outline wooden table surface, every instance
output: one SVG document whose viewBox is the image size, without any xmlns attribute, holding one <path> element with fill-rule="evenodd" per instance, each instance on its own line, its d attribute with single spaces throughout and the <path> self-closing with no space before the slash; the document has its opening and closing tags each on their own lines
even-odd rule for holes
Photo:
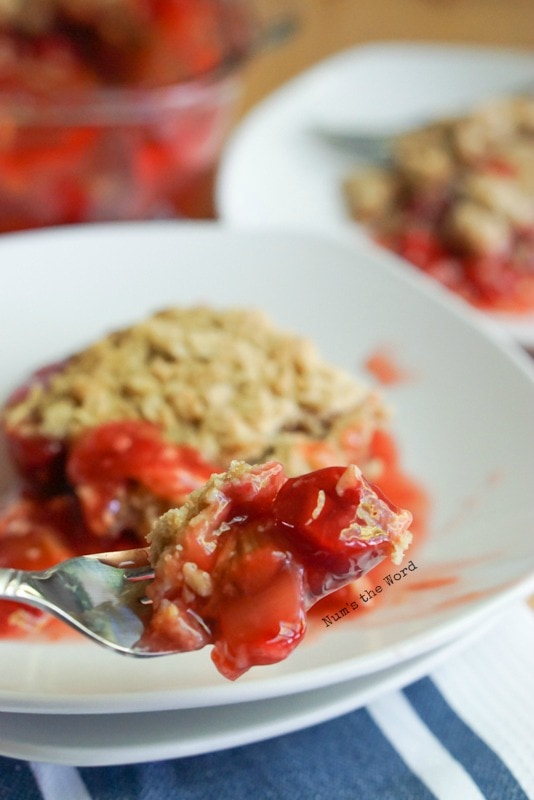
<svg viewBox="0 0 534 800">
<path fill-rule="evenodd" d="M 272 19 L 283 18 L 291 8 L 297 21 L 297 28 L 287 40 L 255 56 L 245 69 L 243 95 L 236 122 L 256 104 L 286 81 L 320 60 L 346 48 L 361 44 L 385 41 L 409 41 L 452 42 L 525 48 L 534 47 L 534 0 L 259 0 L 266 17 Z M 528 602 L 534 609 L 534 595 Z"/>
<path fill-rule="evenodd" d="M 284 17 L 290 8 L 298 21 L 296 31 L 285 43 L 269 49 L 253 58 L 245 71 L 245 88 L 240 114 L 246 113 L 253 105 L 290 78 L 319 60 L 345 48 L 364 43 L 398 40 L 411 41 L 456 42 L 528 48 L 534 46 L 534 0 L 257 0 L 266 18 Z"/>
<path fill-rule="evenodd" d="M 352 46 L 391 41 L 457 43 L 528 49 L 534 48 L 534 0 L 250 0 L 266 21 L 294 20 L 293 31 L 281 42 L 267 46 L 250 59 L 243 72 L 243 87 L 241 100 L 235 115 L 235 125 L 258 103 L 290 79 L 325 58 Z M 210 201 L 206 216 L 213 216 L 215 212 Z"/>
</svg>

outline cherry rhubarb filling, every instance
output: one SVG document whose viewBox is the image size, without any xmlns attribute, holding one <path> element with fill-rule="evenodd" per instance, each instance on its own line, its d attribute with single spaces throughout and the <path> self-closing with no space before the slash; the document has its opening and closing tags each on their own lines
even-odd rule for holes
<svg viewBox="0 0 534 800">
<path fill-rule="evenodd" d="M 357 466 L 329 467 L 295 478 L 287 478 L 280 463 L 274 462 L 251 467 L 243 462 L 234 462 L 227 473 L 213 475 L 206 486 L 192 493 L 182 508 L 168 511 L 154 525 L 150 534 L 152 559 L 155 566 L 155 578 L 148 592 L 153 603 L 153 616 L 142 643 L 148 648 L 169 647 L 182 651 L 197 650 L 211 643 L 213 662 L 225 677 L 235 679 L 254 665 L 275 663 L 287 657 L 305 635 L 307 611 L 321 598 L 360 577 L 389 556 L 397 564 L 410 541 L 411 513 L 396 508 L 364 478 Z"/>
</svg>

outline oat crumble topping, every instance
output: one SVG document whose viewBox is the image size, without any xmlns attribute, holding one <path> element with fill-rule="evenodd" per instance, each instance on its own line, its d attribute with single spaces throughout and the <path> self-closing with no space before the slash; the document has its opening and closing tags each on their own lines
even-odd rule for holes
<svg viewBox="0 0 534 800">
<path fill-rule="evenodd" d="M 267 459 L 281 460 L 291 475 L 310 467 L 309 441 L 319 440 L 331 448 L 333 457 L 347 428 L 358 431 L 363 444 L 387 416 L 380 397 L 349 374 L 325 362 L 310 341 L 278 329 L 261 311 L 236 309 L 222 310 L 200 306 L 162 310 L 143 322 L 112 333 L 69 359 L 45 382 L 33 381 L 26 397 L 4 410 L 4 424 L 24 436 L 40 435 L 69 442 L 88 429 L 113 420 L 144 420 L 160 425 L 169 441 L 194 447 L 206 458 L 225 467 L 234 459 L 256 462 Z"/>
</svg>

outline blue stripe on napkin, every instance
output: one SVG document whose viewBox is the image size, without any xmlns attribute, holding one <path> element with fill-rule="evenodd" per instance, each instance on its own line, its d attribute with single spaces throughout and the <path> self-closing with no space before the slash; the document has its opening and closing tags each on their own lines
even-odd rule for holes
<svg viewBox="0 0 534 800">
<path fill-rule="evenodd" d="M 497 755 L 451 708 L 430 678 L 426 677 L 404 689 L 404 694 L 427 726 L 471 776 L 487 800 L 528 800 L 527 796 L 510 771 Z"/>
<path fill-rule="evenodd" d="M 278 800 L 290 797 L 294 800 L 323 800 L 334 797 L 338 800 L 352 800 L 356 797 L 378 797 L 382 800 L 430 800 L 434 797 L 423 784 L 407 767 L 364 708 L 347 715 L 311 728 L 266 741 L 216 753 L 156 763 L 117 767 L 81 768 L 80 772 L 93 800 L 147 800 L 174 797 L 184 800 L 205 800 L 214 796 L 236 800 Z"/>
<path fill-rule="evenodd" d="M 38 788 L 30 768 L 25 762 L 0 756 L 0 800 L 41 800 L 42 796 Z"/>
</svg>

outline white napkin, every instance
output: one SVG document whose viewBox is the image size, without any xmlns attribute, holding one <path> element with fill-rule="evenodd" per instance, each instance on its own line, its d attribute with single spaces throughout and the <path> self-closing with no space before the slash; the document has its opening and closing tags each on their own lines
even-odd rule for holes
<svg viewBox="0 0 534 800">
<path fill-rule="evenodd" d="M 489 789 L 480 789 L 480 774 L 486 772 L 486 782 L 495 786 L 495 796 L 501 800 L 509 800 L 517 795 L 505 794 L 498 784 L 501 762 L 517 782 L 528 798 L 534 798 L 534 609 L 524 602 L 512 608 L 480 639 L 436 670 L 430 677 L 456 718 L 448 721 L 435 709 L 433 718 L 428 709 L 415 704 L 417 688 L 420 683 L 422 692 L 429 689 L 421 682 L 401 692 L 388 693 L 370 705 L 368 711 L 409 767 L 438 798 L 457 800 L 487 797 Z M 462 765 L 449 750 L 456 737 L 467 766 Z"/>
</svg>

